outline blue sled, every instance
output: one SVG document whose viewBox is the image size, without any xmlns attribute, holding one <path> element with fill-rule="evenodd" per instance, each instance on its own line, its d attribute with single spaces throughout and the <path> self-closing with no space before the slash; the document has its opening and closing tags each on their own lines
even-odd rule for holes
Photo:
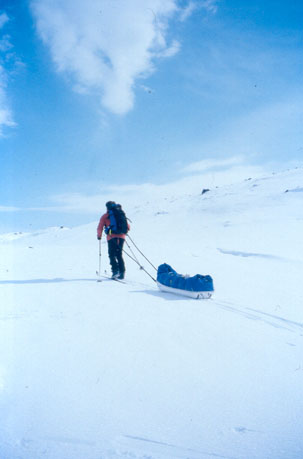
<svg viewBox="0 0 303 459">
<path fill-rule="evenodd" d="M 206 299 L 211 297 L 214 291 L 212 276 L 207 275 L 205 276 L 198 274 L 192 277 L 186 276 L 179 274 L 169 265 L 164 263 L 158 267 L 157 276 L 157 284 L 160 290 L 197 299 Z"/>
</svg>

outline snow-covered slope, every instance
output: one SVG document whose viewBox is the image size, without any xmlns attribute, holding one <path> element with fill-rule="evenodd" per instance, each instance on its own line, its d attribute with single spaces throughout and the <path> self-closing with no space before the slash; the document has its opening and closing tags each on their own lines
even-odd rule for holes
<svg viewBox="0 0 303 459">
<path fill-rule="evenodd" d="M 154 265 L 166 262 L 183 274 L 212 274 L 216 291 L 212 300 L 193 300 L 159 292 L 154 282 L 127 256 L 127 285 L 111 281 L 96 282 L 95 272 L 98 267 L 97 221 L 78 228 L 52 228 L 31 234 L 0 235 L 0 459 L 87 459 L 148 458 L 152 459 L 217 457 L 244 459 L 298 459 L 303 457 L 303 347 L 303 254 L 302 233 L 303 170 L 298 169 L 213 189 L 201 195 L 202 188 L 160 187 L 147 197 L 143 193 L 134 197 L 128 195 L 122 203 L 132 222 L 131 238 Z M 101 271 L 109 270 L 106 244 L 102 242 Z M 157 273 L 136 251 L 129 240 L 132 249 L 152 277 Z"/>
</svg>

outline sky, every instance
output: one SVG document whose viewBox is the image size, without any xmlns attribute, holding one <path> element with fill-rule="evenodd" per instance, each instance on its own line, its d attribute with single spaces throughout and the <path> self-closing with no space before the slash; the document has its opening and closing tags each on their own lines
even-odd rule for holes
<svg viewBox="0 0 303 459">
<path fill-rule="evenodd" d="M 153 188 L 173 184 L 180 188 L 192 186 L 199 194 L 201 187 L 216 186 L 267 172 L 301 165 L 303 150 L 303 94 L 302 90 L 303 4 L 298 0 L 251 0 L 247 3 L 240 0 L 86 0 L 0 0 L 0 231 L 25 231 L 35 227 L 82 224 L 97 218 L 104 208 L 104 195 L 114 199 L 126 193 L 153 193 Z"/>
</svg>

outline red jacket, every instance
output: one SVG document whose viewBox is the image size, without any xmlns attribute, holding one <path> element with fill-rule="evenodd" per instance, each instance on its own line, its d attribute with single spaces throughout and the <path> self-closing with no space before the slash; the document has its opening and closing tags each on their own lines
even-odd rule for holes
<svg viewBox="0 0 303 459">
<path fill-rule="evenodd" d="M 105 213 L 100 219 L 97 229 L 97 237 L 100 238 L 102 237 L 102 234 L 104 227 L 109 227 L 110 225 L 109 213 Z M 107 241 L 114 238 L 120 238 L 125 239 L 126 235 L 124 234 L 107 234 Z M 127 224 L 128 226 L 128 230 L 130 230 L 130 226 L 128 222 Z"/>
</svg>

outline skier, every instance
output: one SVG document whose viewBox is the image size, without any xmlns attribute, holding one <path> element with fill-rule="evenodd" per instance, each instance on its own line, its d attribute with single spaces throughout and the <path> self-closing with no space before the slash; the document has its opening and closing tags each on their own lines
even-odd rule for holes
<svg viewBox="0 0 303 459">
<path fill-rule="evenodd" d="M 107 235 L 108 248 L 108 252 L 112 273 L 112 279 L 124 279 L 125 275 L 125 265 L 123 257 L 123 246 L 125 239 L 126 233 L 130 230 L 130 226 L 122 209 L 121 206 L 113 201 L 107 201 L 106 206 L 107 211 L 101 218 L 97 230 L 97 239 L 101 241 L 103 230 L 104 228 Z"/>
</svg>

